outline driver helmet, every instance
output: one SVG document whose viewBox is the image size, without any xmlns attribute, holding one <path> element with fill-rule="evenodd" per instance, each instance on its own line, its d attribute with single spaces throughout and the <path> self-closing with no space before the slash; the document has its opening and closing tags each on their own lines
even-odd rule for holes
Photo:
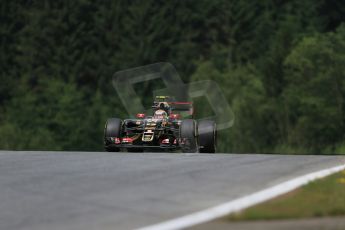
<svg viewBox="0 0 345 230">
<path fill-rule="evenodd" d="M 156 112 L 155 110 L 154 117 L 156 119 L 166 119 L 167 117 L 167 112 L 166 112 L 163 110 L 157 110 Z"/>
</svg>

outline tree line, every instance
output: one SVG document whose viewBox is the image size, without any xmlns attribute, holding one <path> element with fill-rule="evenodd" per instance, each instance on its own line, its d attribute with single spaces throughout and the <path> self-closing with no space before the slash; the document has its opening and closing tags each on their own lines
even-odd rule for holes
<svg viewBox="0 0 345 230">
<path fill-rule="evenodd" d="M 121 70 L 163 61 L 172 62 L 185 82 L 209 79 L 216 81 L 222 88 L 235 114 L 234 127 L 219 132 L 219 151 L 225 152 L 327 153 L 345 153 L 344 135 L 345 89 L 345 2 L 332 0 L 279 1 L 275 0 L 255 1 L 243 0 L 189 1 L 123 1 L 78 0 L 74 1 L 34 1 L 14 0 L 3 2 L 0 6 L 0 149 L 90 150 L 102 150 L 103 129 L 106 118 L 114 116 L 125 118 L 127 114 L 111 84 L 111 79 L 114 72 Z M 158 84 L 153 82 L 137 89 L 142 96 L 149 95 Z M 206 104 L 197 108 L 201 115 L 209 110 Z"/>
</svg>

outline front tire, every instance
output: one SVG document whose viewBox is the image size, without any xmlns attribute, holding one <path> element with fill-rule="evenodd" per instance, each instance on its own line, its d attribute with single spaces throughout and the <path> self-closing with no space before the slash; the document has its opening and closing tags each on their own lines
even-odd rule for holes
<svg viewBox="0 0 345 230">
<path fill-rule="evenodd" d="M 122 123 L 121 119 L 115 118 L 111 118 L 109 119 L 108 119 L 105 125 L 104 135 L 104 139 L 105 149 L 107 152 L 119 152 L 120 150 L 120 148 L 115 145 L 116 144 L 112 142 L 111 138 L 120 138 L 121 136 Z"/>
<path fill-rule="evenodd" d="M 197 128 L 195 120 L 191 119 L 185 119 L 187 120 L 183 120 L 180 126 L 180 137 L 185 143 L 182 144 L 182 151 L 186 153 L 187 152 L 193 153 L 198 152 L 197 135 Z"/>
<path fill-rule="evenodd" d="M 202 120 L 204 121 L 199 121 L 198 126 L 199 138 L 200 152 L 203 153 L 214 153 L 216 152 L 217 138 L 216 124 L 214 121 L 206 120 Z"/>
</svg>

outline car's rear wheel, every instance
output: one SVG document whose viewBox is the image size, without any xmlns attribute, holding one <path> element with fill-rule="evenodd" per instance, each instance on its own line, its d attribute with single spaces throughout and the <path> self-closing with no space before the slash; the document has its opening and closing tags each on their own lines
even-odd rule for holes
<svg viewBox="0 0 345 230">
<path fill-rule="evenodd" d="M 193 153 L 198 152 L 197 133 L 197 128 L 195 120 L 191 119 L 185 119 L 187 120 L 183 120 L 180 126 L 180 140 L 183 153 L 184 152 L 191 152 Z"/>
<path fill-rule="evenodd" d="M 200 150 L 201 153 L 216 153 L 217 137 L 216 123 L 213 121 L 208 120 L 198 121 L 198 131 L 199 137 L 198 135 Z"/>
<path fill-rule="evenodd" d="M 116 152 L 120 151 L 120 148 L 116 146 L 113 140 L 111 139 L 116 138 L 121 138 L 121 133 L 122 123 L 121 119 L 115 118 L 111 118 L 109 119 L 108 119 L 105 125 L 104 136 L 104 138 L 105 150 L 109 152 Z"/>
</svg>

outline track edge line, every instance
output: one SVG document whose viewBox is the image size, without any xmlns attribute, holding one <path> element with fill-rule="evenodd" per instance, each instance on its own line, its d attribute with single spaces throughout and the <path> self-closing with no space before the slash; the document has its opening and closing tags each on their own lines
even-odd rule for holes
<svg viewBox="0 0 345 230">
<path fill-rule="evenodd" d="M 334 167 L 306 174 L 289 180 L 273 186 L 231 201 L 200 211 L 189 214 L 184 216 L 169 220 L 156 224 L 137 229 L 140 230 L 172 230 L 183 229 L 207 222 L 224 216 L 233 213 L 237 212 L 249 207 L 266 201 L 289 192 L 309 183 L 313 181 L 327 176 L 336 173 L 345 169 L 345 163 Z"/>
</svg>

